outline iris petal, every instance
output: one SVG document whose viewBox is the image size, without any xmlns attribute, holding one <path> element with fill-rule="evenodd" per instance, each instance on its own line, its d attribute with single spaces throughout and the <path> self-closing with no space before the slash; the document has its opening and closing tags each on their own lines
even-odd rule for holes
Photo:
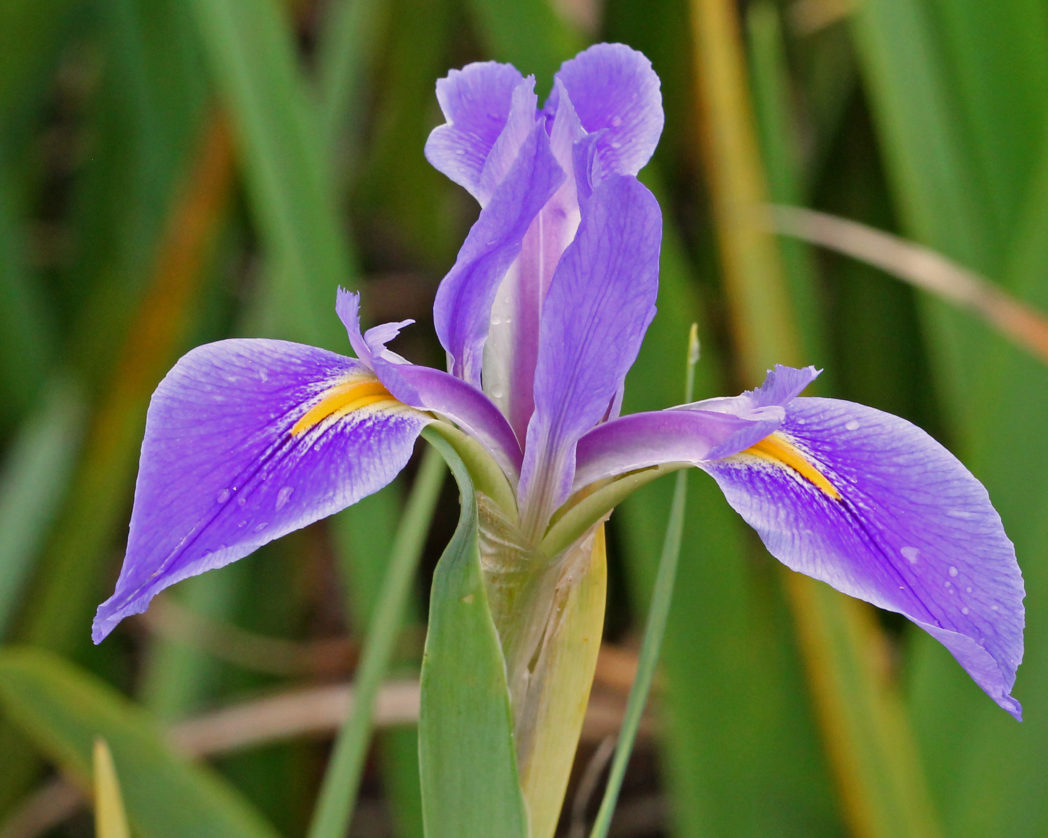
<svg viewBox="0 0 1048 838">
<path fill-rule="evenodd" d="M 536 101 L 533 91 L 533 81 L 529 82 L 511 65 L 492 62 L 470 64 L 460 70 L 453 70 L 436 84 L 437 99 L 447 122 L 432 131 L 426 143 L 425 154 L 430 163 L 450 179 L 467 189 L 482 205 L 486 203 L 497 180 L 492 169 L 498 167 L 489 158 L 500 139 L 502 147 L 498 157 L 511 162 L 515 155 L 511 145 L 515 142 L 518 148 L 534 122 Z M 520 129 L 519 119 L 511 119 L 511 113 L 518 117 L 522 114 L 527 118 L 523 137 L 502 137 L 509 125 L 511 135 Z"/>
<path fill-rule="evenodd" d="M 113 596 L 98 608 L 92 636 L 99 643 L 123 617 L 144 611 L 155 594 L 178 581 L 244 557 L 263 544 L 342 509 L 388 484 L 403 469 L 427 417 L 388 398 L 365 364 L 316 348 L 274 340 L 229 340 L 197 348 L 181 359 L 158 387 L 149 407 L 125 561 Z"/>
<path fill-rule="evenodd" d="M 543 125 L 537 124 L 525 142 L 509 173 L 499 186 L 471 229 L 459 253 L 455 264 L 439 285 L 434 306 L 434 319 L 438 336 L 449 356 L 451 372 L 479 389 L 483 362 L 483 346 L 489 330 L 491 310 L 499 284 L 520 253 L 524 238 L 532 221 L 564 179 L 564 174 L 554 159 Z"/>
<path fill-rule="evenodd" d="M 522 456 L 518 442 L 504 416 L 485 394 L 463 381 L 447 373 L 426 367 L 411 364 L 384 345 L 397 336 L 401 328 L 413 321 L 382 324 L 361 333 L 359 318 L 359 294 L 339 288 L 335 308 L 348 333 L 350 342 L 358 356 L 371 369 L 386 388 L 401 402 L 423 410 L 436 412 L 452 420 L 479 441 L 493 456 L 507 475 L 514 479 L 519 475 Z"/>
<path fill-rule="evenodd" d="M 944 448 L 906 420 L 860 405 L 831 399 L 799 398 L 790 402 L 781 434 L 841 495 L 837 499 L 808 474 L 771 452 L 746 452 L 702 465 L 717 481 L 732 506 L 757 530 L 771 554 L 788 566 L 885 609 L 900 612 L 943 643 L 978 684 L 1003 708 L 1019 719 L 1022 709 L 1010 693 L 1022 655 L 1024 589 L 1012 546 L 982 485 Z"/>
<path fill-rule="evenodd" d="M 621 44 L 599 44 L 591 47 L 563 64 L 556 77 L 566 92 L 586 132 L 602 134 L 597 142 L 596 155 L 599 161 L 598 179 L 615 174 L 636 175 L 651 157 L 663 129 L 664 119 L 659 80 L 647 58 L 640 53 Z M 560 86 L 556 86 L 546 107 L 547 113 L 554 113 L 558 107 L 561 94 Z"/>
<path fill-rule="evenodd" d="M 602 182 L 582 207 L 582 220 L 576 238 L 566 250 L 553 279 L 543 311 L 534 391 L 535 411 L 528 428 L 520 490 L 523 509 L 535 508 L 533 523 L 565 499 L 573 480 L 575 443 L 604 418 L 621 387 L 655 311 L 661 219 L 657 202 L 648 190 L 631 177 L 617 175 Z"/>
<path fill-rule="evenodd" d="M 593 482 L 643 468 L 673 463 L 702 464 L 722 451 L 738 451 L 774 432 L 783 422 L 784 412 L 780 407 L 756 407 L 746 416 L 684 407 L 660 411 L 631 414 L 598 426 L 580 439 L 576 451 L 576 468 L 572 490 L 576 491 Z"/>
</svg>

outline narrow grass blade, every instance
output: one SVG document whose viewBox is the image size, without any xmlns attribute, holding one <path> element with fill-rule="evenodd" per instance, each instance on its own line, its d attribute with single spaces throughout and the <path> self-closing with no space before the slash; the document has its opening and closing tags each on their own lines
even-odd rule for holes
<svg viewBox="0 0 1048 838">
<path fill-rule="evenodd" d="M 79 448 L 84 406 L 78 390 L 68 383 L 55 381 L 37 410 L 30 414 L 24 427 L 10 446 L 0 479 L 0 583 L 0 637 L 4 636 L 15 612 L 21 603 L 21 594 L 34 569 L 35 558 L 64 496 L 64 488 Z"/>
<path fill-rule="evenodd" d="M 767 187 L 770 198 L 777 203 L 804 204 L 808 198 L 798 134 L 801 129 L 790 110 L 791 94 L 781 27 L 777 9 L 769 0 L 750 5 L 745 20 L 755 120 L 761 156 L 767 176 Z M 784 279 L 793 312 L 803 327 L 797 331 L 805 361 L 826 370 L 820 380 L 822 387 L 832 383 L 834 374 L 828 351 L 827 309 L 818 283 L 812 252 L 805 242 L 782 239 L 779 243 Z"/>
<path fill-rule="evenodd" d="M 105 739 L 122 768 L 127 815 L 136 834 L 149 838 L 175 838 L 217 834 L 230 838 L 275 838 L 276 833 L 235 791 L 207 769 L 194 766 L 172 751 L 150 718 L 99 680 L 41 650 L 9 648 L 0 653 L 0 704 L 8 716 L 83 789 L 91 788 L 93 742 L 98 735 Z"/>
<path fill-rule="evenodd" d="M 16 170 L 4 154 L 4 140 L 0 136 L 0 433 L 13 427 L 18 418 L 26 416 L 39 396 L 47 373 L 55 358 L 57 342 L 53 312 L 48 309 L 38 278 L 26 262 L 25 230 L 20 222 L 20 209 L 16 197 L 19 193 Z"/>
<path fill-rule="evenodd" d="M 481 37 L 489 54 L 516 66 L 526 74 L 535 74 L 540 88 L 548 90 L 553 74 L 563 61 L 567 60 L 582 48 L 582 40 L 555 11 L 555 4 L 547 0 L 471 0 L 470 5 Z M 528 33 L 529 37 L 522 37 L 522 33 Z"/>
<path fill-rule="evenodd" d="M 687 471 L 680 471 L 675 478 L 674 493 L 638 662 L 637 674 L 631 688 L 604 796 L 601 802 L 591 834 L 595 838 L 606 838 L 637 731 L 654 677 L 669 614 L 679 560 L 687 495 Z M 693 401 L 694 369 L 699 357 L 697 326 L 693 324 L 689 337 L 684 404 Z"/>
<path fill-rule="evenodd" d="M 379 25 L 388 6 L 381 0 L 339 0 L 331 4 L 319 33 L 317 48 L 317 78 L 324 145 L 329 152 L 349 146 L 349 156 L 354 159 L 362 120 L 367 72 L 381 43 Z"/>
<path fill-rule="evenodd" d="M 348 715 L 336 741 L 334 751 L 327 768 L 309 832 L 310 838 L 337 838 L 344 835 L 350 821 L 368 744 L 373 727 L 375 698 L 389 667 L 408 598 L 410 594 L 434 509 L 445 472 L 444 464 L 437 452 L 427 451 L 412 491 L 407 501 L 386 567 L 386 578 L 380 591 L 355 679 L 356 690 L 353 711 Z"/>
<path fill-rule="evenodd" d="M 195 0 L 190 5 L 196 19 L 213 76 L 229 108 L 240 144 L 251 207 L 270 258 L 271 293 L 264 297 L 263 327 L 266 333 L 335 348 L 345 341 L 344 331 L 332 313 L 336 286 L 350 279 L 352 260 L 341 231 L 327 153 L 318 133 L 322 124 L 297 66 L 291 31 L 282 5 L 274 0 L 233 0 L 217 3 L 207 0 Z"/>
<path fill-rule="evenodd" d="M 429 838 L 458 838 L 480 834 L 492 838 L 525 838 L 530 833 L 518 776 L 505 666 L 480 569 L 476 501 L 468 472 L 448 442 L 438 435 L 426 433 L 427 439 L 439 450 L 452 470 L 460 489 L 462 510 L 458 526 L 438 565 L 432 587 L 429 623 L 421 678 L 420 761 L 425 829 Z"/>
<path fill-rule="evenodd" d="M 103 738 L 95 738 L 93 753 L 94 794 L 95 808 L 95 829 L 97 838 L 129 838 L 130 833 L 117 774 L 110 749 Z"/>
</svg>

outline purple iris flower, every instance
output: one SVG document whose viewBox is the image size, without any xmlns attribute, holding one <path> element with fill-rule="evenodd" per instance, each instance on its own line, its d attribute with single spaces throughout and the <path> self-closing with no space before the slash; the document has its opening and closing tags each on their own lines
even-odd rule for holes
<svg viewBox="0 0 1048 838">
<path fill-rule="evenodd" d="M 447 122 L 434 130 L 425 148 L 429 161 L 479 200 L 480 214 L 436 295 L 436 330 L 448 357 L 448 373 L 412 364 L 385 347 L 410 320 L 360 331 L 357 295 L 339 290 L 336 307 L 357 358 L 277 340 L 226 340 L 197 348 L 181 359 L 156 389 L 148 412 L 127 553 L 114 595 L 99 607 L 92 635 L 97 643 L 125 616 L 144 611 L 154 594 L 182 579 L 242 558 L 267 542 L 339 510 L 388 484 L 405 465 L 424 426 L 454 427 L 488 462 L 489 491 L 517 527 L 524 542 L 541 547 L 555 521 L 620 478 L 643 469 L 697 466 L 715 478 L 729 502 L 760 535 L 769 551 L 787 566 L 910 619 L 945 645 L 980 687 L 1017 719 L 1022 709 L 1010 693 L 1022 655 L 1023 585 L 1013 549 L 983 487 L 950 453 L 911 423 L 871 408 L 835 399 L 799 397 L 818 372 L 777 366 L 758 390 L 620 418 L 623 383 L 655 311 L 661 226 L 659 205 L 635 177 L 656 146 L 664 122 L 658 79 L 646 58 L 623 45 L 594 45 L 561 67 L 546 105 L 539 110 L 533 82 L 508 64 L 474 63 L 437 82 L 437 96 Z M 607 516 L 603 508 L 586 527 Z"/>
</svg>

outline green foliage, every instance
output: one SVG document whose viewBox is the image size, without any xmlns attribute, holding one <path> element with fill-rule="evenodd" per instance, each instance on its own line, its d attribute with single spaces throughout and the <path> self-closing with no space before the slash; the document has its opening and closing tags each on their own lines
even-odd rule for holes
<svg viewBox="0 0 1048 838">
<path fill-rule="evenodd" d="M 40 748 L 85 790 L 91 786 L 94 744 L 98 736 L 107 742 L 120 775 L 129 818 L 139 835 L 170 838 L 206 834 L 245 838 L 266 838 L 277 833 L 229 786 L 209 771 L 191 765 L 168 746 L 154 722 L 108 686 L 48 653 L 29 649 L 9 649 L 0 654 L 0 700 L 6 713 L 16 720 Z"/>
<path fill-rule="evenodd" d="M 477 504 L 469 474 L 451 445 L 436 435 L 428 437 L 447 460 L 460 489 L 461 511 L 458 525 L 437 566 L 432 585 L 430 618 L 421 673 L 422 710 L 419 721 L 423 814 L 427 835 L 437 838 L 483 834 L 498 838 L 527 838 L 527 817 L 518 777 L 505 664 L 490 609 L 480 566 Z"/>
</svg>

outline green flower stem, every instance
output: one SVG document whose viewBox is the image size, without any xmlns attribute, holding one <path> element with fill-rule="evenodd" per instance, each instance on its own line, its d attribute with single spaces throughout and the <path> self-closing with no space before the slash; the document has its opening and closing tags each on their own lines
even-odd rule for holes
<svg viewBox="0 0 1048 838">
<path fill-rule="evenodd" d="M 603 838 L 607 835 L 613 813 L 644 708 L 653 680 L 669 614 L 680 554 L 687 490 L 687 471 L 677 473 L 672 503 L 638 662 L 638 670 L 629 695 L 622 725 L 605 792 L 591 834 L 595 838 Z M 697 327 L 694 323 L 690 329 L 685 380 L 685 403 L 690 402 L 693 397 L 695 366 L 699 358 Z"/>
</svg>

